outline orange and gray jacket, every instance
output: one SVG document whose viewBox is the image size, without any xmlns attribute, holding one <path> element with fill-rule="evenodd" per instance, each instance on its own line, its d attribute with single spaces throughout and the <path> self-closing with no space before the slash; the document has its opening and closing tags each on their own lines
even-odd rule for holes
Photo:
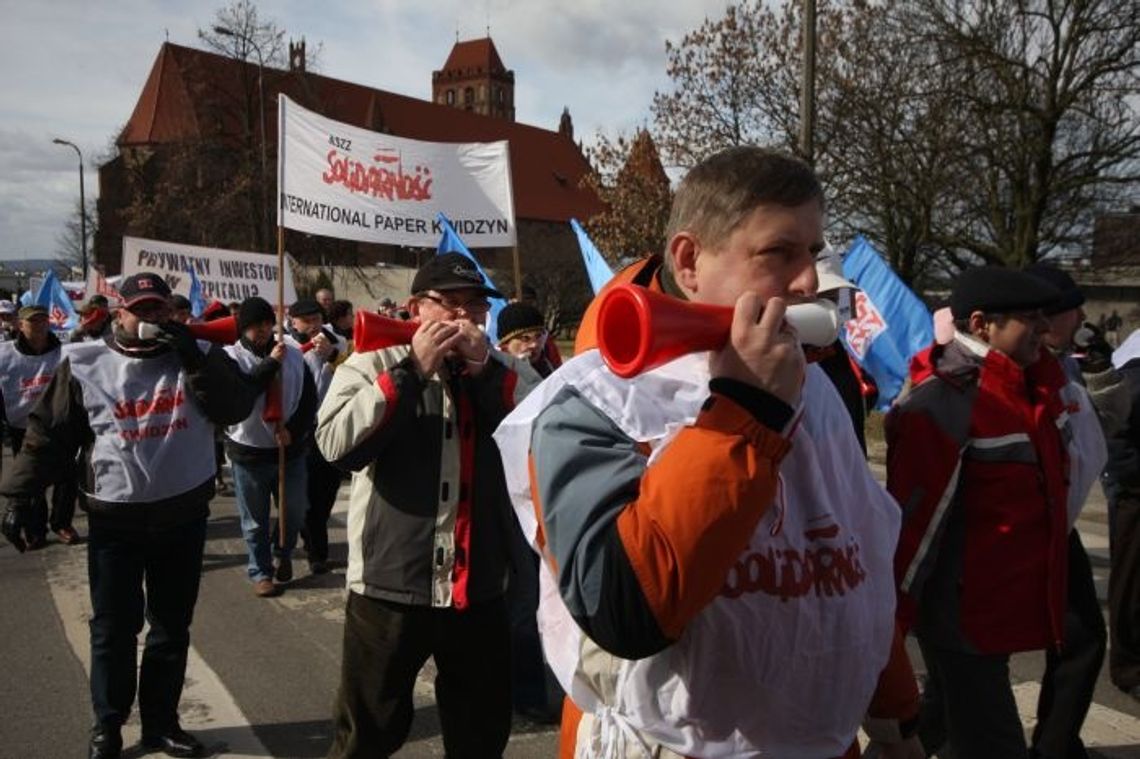
<svg viewBox="0 0 1140 759">
<path fill-rule="evenodd" d="M 887 417 L 888 489 L 903 509 L 903 524 L 895 559 L 900 621 L 941 647 L 984 654 L 1002 654 L 1061 645 L 1067 574 L 1067 415 L 1058 392 L 1068 382 L 1058 361 L 1044 349 L 1038 362 L 1024 370 L 998 350 L 986 350 L 960 334 L 950 345 L 932 347 L 911 365 L 915 388 Z"/>
<path fill-rule="evenodd" d="M 502 595 L 506 582 L 510 509 L 499 456 L 491 435 L 501 420 L 539 380 L 527 364 L 494 350 L 481 375 L 473 377 L 452 363 L 425 381 L 415 368 L 406 345 L 370 352 L 352 354 L 337 370 L 319 411 L 316 438 L 321 452 L 332 464 L 355 472 L 350 503 L 348 588 L 370 597 L 412 605 L 461 608 Z"/>
</svg>

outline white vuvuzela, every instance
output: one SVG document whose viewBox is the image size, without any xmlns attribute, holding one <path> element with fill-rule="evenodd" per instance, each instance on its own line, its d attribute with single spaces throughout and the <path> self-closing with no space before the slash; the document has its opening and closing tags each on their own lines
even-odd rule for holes
<svg viewBox="0 0 1140 759">
<path fill-rule="evenodd" d="M 818 347 L 828 346 L 837 339 L 840 325 L 838 307 L 830 300 L 822 299 L 812 302 L 789 305 L 785 314 L 785 320 L 796 332 L 802 343 Z"/>
<path fill-rule="evenodd" d="M 155 340 L 162 329 L 159 325 L 147 322 L 141 321 L 138 324 L 137 335 L 140 340 Z"/>
</svg>

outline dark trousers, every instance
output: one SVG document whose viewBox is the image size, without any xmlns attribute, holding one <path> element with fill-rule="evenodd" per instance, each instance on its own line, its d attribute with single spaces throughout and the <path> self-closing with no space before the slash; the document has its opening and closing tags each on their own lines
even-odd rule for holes
<svg viewBox="0 0 1140 759">
<path fill-rule="evenodd" d="M 93 613 L 91 621 L 91 692 L 96 722 L 108 726 L 119 726 L 127 719 L 136 694 L 136 677 L 142 727 L 144 734 L 161 734 L 178 724 L 177 709 L 183 685 L 189 644 L 189 630 L 198 593 L 206 531 L 206 518 L 161 531 L 126 530 L 94 515 L 89 519 L 88 570 Z M 141 670 L 136 673 L 137 639 L 145 618 L 150 625 L 142 656 Z"/>
<path fill-rule="evenodd" d="M 372 759 L 391 755 L 405 742 L 413 719 L 413 689 L 416 677 L 429 656 L 434 657 L 437 673 L 435 688 L 446 756 L 453 759 L 466 757 L 485 759 L 501 756 L 509 738 L 511 719 L 509 633 L 505 603 L 501 598 L 458 611 L 454 609 L 411 606 L 376 600 L 350 592 L 346 608 L 341 683 L 334 713 L 334 739 L 329 759 Z"/>
<path fill-rule="evenodd" d="M 308 477 L 307 488 L 309 504 L 302 536 L 309 561 L 328 561 L 329 548 L 327 524 L 336 500 L 342 477 L 341 471 L 329 463 L 314 446 L 307 454 Z"/>
<path fill-rule="evenodd" d="M 1109 605 L 1110 633 L 1109 672 L 1113 684 L 1126 692 L 1140 686 L 1140 490 L 1121 487 L 1115 483 L 1106 482 L 1105 490 L 1109 500 L 1111 545 L 1111 568 L 1109 582 Z"/>
<path fill-rule="evenodd" d="M 515 710 L 526 717 L 545 722 L 557 722 L 561 711 L 564 695 L 556 678 L 545 661 L 536 617 L 539 599 L 539 556 L 529 547 L 516 520 L 511 535 L 511 554 L 512 571 L 506 599 L 510 621 L 512 662 L 512 691 Z"/>
<path fill-rule="evenodd" d="M 45 536 L 49 527 L 53 531 L 72 526 L 78 493 L 77 472 L 74 467 L 69 467 L 58 474 L 59 479 L 53 483 L 51 497 L 51 506 L 49 515 L 47 498 L 42 493 L 30 499 L 33 518 L 32 531 Z M 16 456 L 21 449 L 25 434 L 25 429 L 9 428 L 11 453 Z"/>
<path fill-rule="evenodd" d="M 1024 734 L 1009 678 L 1009 657 L 1005 655 L 978 655 L 937 648 L 918 638 L 928 673 L 920 715 L 919 735 L 928 756 L 953 757 L 957 759 L 1026 759 L 1028 755 Z"/>
<path fill-rule="evenodd" d="M 1079 734 L 1088 712 L 1105 654 L 1107 634 L 1088 557 L 1077 531 L 1073 529 L 1069 538 L 1068 573 L 1068 595 L 1065 619 L 1065 636 L 1061 653 L 1048 649 L 1037 713 L 1038 722 L 1033 733 L 1031 756 L 1047 759 L 1086 759 L 1088 755 Z"/>
</svg>

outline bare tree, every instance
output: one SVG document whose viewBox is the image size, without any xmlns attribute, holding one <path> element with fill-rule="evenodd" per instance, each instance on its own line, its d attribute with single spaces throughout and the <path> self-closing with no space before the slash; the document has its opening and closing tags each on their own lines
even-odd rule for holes
<svg viewBox="0 0 1140 759">
<path fill-rule="evenodd" d="M 864 233 L 877 243 L 904 279 L 921 284 L 980 262 L 1019 266 L 1088 243 L 1093 213 L 1121 200 L 1140 178 L 1140 5 L 1130 0 L 820 0 L 818 14 L 816 167 L 826 187 L 833 233 Z M 654 132 L 668 160 L 684 167 L 723 147 L 746 143 L 797 150 L 801 4 L 790 1 L 778 9 L 744 1 L 666 48 L 673 91 L 654 95 Z"/>
<path fill-rule="evenodd" d="M 679 44 L 666 40 L 667 73 L 672 81 L 672 90 L 654 93 L 651 109 L 657 142 L 671 166 L 689 167 L 718 150 L 735 145 L 780 142 L 787 121 L 773 111 L 769 89 L 777 69 L 781 49 L 769 45 L 777 24 L 776 12 L 757 1 L 728 6 L 722 19 L 705 19 L 699 28 L 684 35 Z"/>
<path fill-rule="evenodd" d="M 96 226 L 95 199 L 89 200 L 86 209 L 82 209 L 77 198 L 74 209 L 65 222 L 63 229 L 56 235 L 56 260 L 69 268 L 82 269 L 84 258 L 83 232 L 84 226 L 80 214 L 85 212 L 87 240 L 86 250 L 89 256 L 93 254 L 93 243 L 96 232 Z"/>
<path fill-rule="evenodd" d="M 221 55 L 243 61 L 258 62 L 258 50 L 264 65 L 281 68 L 286 64 L 285 31 L 273 21 L 261 19 L 256 4 L 248 0 L 233 0 L 230 4 L 215 11 L 214 22 L 210 28 L 198 30 L 198 37 L 205 47 Z"/>
<path fill-rule="evenodd" d="M 964 252 L 988 262 L 1019 266 L 1088 242 L 1093 212 L 1120 200 L 1123 189 L 1133 190 L 1140 176 L 1140 6 L 1132 0 L 933 0 L 912 4 L 901 17 L 919 31 L 916 42 L 937 48 L 947 80 L 954 81 L 959 110 L 977 127 L 964 133 L 963 178 L 956 201 L 935 219 L 936 240 L 947 252 Z"/>
</svg>

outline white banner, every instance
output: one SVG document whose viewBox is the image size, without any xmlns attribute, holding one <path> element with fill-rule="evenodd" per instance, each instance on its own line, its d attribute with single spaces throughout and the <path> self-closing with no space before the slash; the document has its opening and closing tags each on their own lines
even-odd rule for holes
<svg viewBox="0 0 1140 759">
<path fill-rule="evenodd" d="M 206 302 L 215 299 L 227 303 L 258 295 L 276 307 L 278 288 L 277 284 L 278 268 L 276 255 L 236 251 L 156 241 L 141 238 L 123 237 L 122 273 L 124 277 L 145 271 L 162 274 L 174 293 L 189 297 L 192 280 L 190 266 L 201 284 L 202 295 Z M 286 307 L 297 299 L 290 267 L 287 259 L 284 286 Z"/>
<path fill-rule="evenodd" d="M 508 143 L 440 143 L 424 142 L 373 132 L 329 119 L 302 108 L 282 94 L 279 98 L 279 136 L 278 185 L 281 190 L 277 221 L 290 229 L 338 238 L 408 246 L 435 247 L 443 234 L 436 217 L 442 211 L 469 248 L 514 246 L 516 238 Z"/>
</svg>

